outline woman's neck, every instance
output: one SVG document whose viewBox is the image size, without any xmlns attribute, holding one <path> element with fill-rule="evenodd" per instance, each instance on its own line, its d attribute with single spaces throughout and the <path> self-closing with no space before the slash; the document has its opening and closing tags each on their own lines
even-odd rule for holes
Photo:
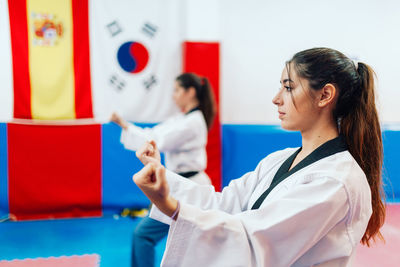
<svg viewBox="0 0 400 267">
<path fill-rule="evenodd" d="M 198 101 L 194 101 L 196 102 L 191 102 L 186 105 L 182 108 L 182 112 L 185 113 L 186 113 L 199 106 L 199 105 Z"/>
<path fill-rule="evenodd" d="M 302 154 L 309 154 L 321 145 L 326 142 L 337 137 L 339 134 L 338 130 L 335 123 L 331 122 L 331 123 L 318 124 L 310 130 L 301 132 L 302 136 Z"/>
</svg>

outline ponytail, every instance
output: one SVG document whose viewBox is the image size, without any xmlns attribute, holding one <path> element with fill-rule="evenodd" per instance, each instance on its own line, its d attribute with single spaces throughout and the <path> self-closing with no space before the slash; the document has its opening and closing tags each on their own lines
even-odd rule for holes
<svg viewBox="0 0 400 267">
<path fill-rule="evenodd" d="M 382 173 L 383 152 L 381 132 L 377 111 L 375 105 L 374 80 L 374 72 L 369 66 L 363 63 L 358 63 L 357 70 L 359 77 L 359 83 L 360 97 L 352 112 L 349 113 L 341 119 L 340 127 L 340 131 L 345 137 L 348 145 L 349 151 L 356 160 L 366 175 L 371 189 L 372 199 L 372 214 L 365 233 L 361 241 L 362 244 L 369 246 L 371 237 L 375 241 L 376 236 L 383 240 L 383 237 L 379 230 L 383 225 L 385 217 L 385 206 L 382 200 L 384 193 L 382 187 Z"/>
<path fill-rule="evenodd" d="M 216 114 L 216 106 L 213 92 L 210 84 L 207 78 L 203 77 L 199 77 L 199 76 L 193 73 L 183 73 L 175 79 L 180 82 L 181 86 L 186 90 L 187 90 L 191 87 L 195 88 L 197 100 L 200 102 L 198 107 L 202 113 L 206 122 L 208 131 L 211 128 Z"/>
<path fill-rule="evenodd" d="M 207 78 L 203 77 L 201 79 L 201 88 L 197 96 L 199 101 L 199 108 L 202 112 L 206 122 L 208 130 L 211 128 L 215 117 L 216 112 L 216 108 L 215 101 L 211 86 Z"/>
<path fill-rule="evenodd" d="M 338 121 L 339 132 L 345 137 L 349 151 L 366 175 L 371 190 L 372 204 L 372 214 L 365 232 L 361 240 L 362 244 L 369 246 L 371 239 L 375 241 L 377 237 L 383 240 L 383 237 L 379 230 L 383 225 L 385 217 L 384 193 L 382 183 L 382 171 L 383 151 L 381 131 L 377 111 L 375 105 L 374 71 L 369 66 L 363 63 L 354 64 L 350 59 L 340 52 L 329 48 L 313 48 L 296 53 L 289 62 L 294 64 L 294 69 L 300 77 L 307 79 L 312 90 L 319 90 L 328 83 L 335 84 L 338 88 L 339 93 L 333 115 L 334 119 Z"/>
</svg>

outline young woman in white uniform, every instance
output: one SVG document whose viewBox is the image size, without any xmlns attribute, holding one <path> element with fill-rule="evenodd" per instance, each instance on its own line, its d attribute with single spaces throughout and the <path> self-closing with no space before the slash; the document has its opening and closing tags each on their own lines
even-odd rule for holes
<svg viewBox="0 0 400 267">
<path fill-rule="evenodd" d="M 233 181 L 219 193 L 209 186 L 199 186 L 160 166 L 157 150 L 150 144 L 145 145 L 136 155 L 147 165 L 134 176 L 134 181 L 157 207 L 152 208 L 151 217 L 171 224 L 162 266 L 266 266 L 271 267 L 300 266 L 351 266 L 358 242 L 368 245 L 377 237 L 382 237 L 379 231 L 384 222 L 385 210 L 382 195 L 381 169 L 382 165 L 382 144 L 380 127 L 375 104 L 373 70 L 362 62 L 355 63 L 338 51 L 326 48 L 314 48 L 297 53 L 286 64 L 281 77 L 281 88 L 272 101 L 277 107 L 283 129 L 300 131 L 302 136 L 302 148 L 290 148 L 270 154 L 259 163 L 255 170 Z"/>
<path fill-rule="evenodd" d="M 207 164 L 206 146 L 207 142 L 208 130 L 211 126 L 216 110 L 211 87 L 207 79 L 198 77 L 195 73 L 183 73 L 176 78 L 173 98 L 176 104 L 181 109 L 182 113 L 171 118 L 151 128 L 142 128 L 126 122 L 121 117 L 114 113 L 110 119 L 122 127 L 121 142 L 127 149 L 137 151 L 147 141 L 152 140 L 156 142 L 160 151 L 165 153 L 165 164 L 167 168 L 190 180 L 199 184 L 207 185 L 211 185 L 211 181 L 204 171 Z M 157 242 L 168 234 L 169 224 L 162 223 L 145 216 L 137 226 L 134 232 L 132 256 L 132 266 L 142 266 L 149 267 L 154 266 L 154 248 Z"/>
</svg>

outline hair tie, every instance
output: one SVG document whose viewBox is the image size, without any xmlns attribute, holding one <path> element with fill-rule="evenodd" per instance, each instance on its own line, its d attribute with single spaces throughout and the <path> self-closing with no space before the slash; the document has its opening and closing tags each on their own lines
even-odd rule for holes
<svg viewBox="0 0 400 267">
<path fill-rule="evenodd" d="M 355 60 L 353 60 L 353 63 L 355 67 L 356 71 L 358 71 L 358 65 L 359 61 Z"/>
</svg>

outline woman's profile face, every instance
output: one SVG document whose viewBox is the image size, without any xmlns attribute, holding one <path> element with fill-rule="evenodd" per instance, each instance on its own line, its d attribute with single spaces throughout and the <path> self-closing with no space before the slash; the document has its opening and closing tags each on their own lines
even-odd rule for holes
<svg viewBox="0 0 400 267">
<path fill-rule="evenodd" d="M 280 119 L 282 128 L 287 130 L 306 131 L 312 127 L 317 120 L 318 110 L 316 100 L 308 86 L 310 85 L 307 80 L 299 77 L 293 69 L 293 65 L 285 66 L 282 72 L 279 91 L 272 101 L 277 106 L 279 119 Z M 288 69 L 290 69 L 290 73 L 288 73 Z"/>
<path fill-rule="evenodd" d="M 173 98 L 175 103 L 178 107 L 179 109 L 183 110 L 184 107 L 188 104 L 191 99 L 191 97 L 189 93 L 189 90 L 185 90 L 185 88 L 181 86 L 181 85 L 179 81 L 175 81 L 174 86 Z"/>
</svg>

